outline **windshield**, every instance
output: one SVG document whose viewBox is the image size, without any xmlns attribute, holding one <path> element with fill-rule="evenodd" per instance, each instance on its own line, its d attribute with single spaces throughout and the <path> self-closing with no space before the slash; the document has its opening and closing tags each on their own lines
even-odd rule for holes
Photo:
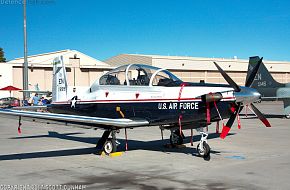
<svg viewBox="0 0 290 190">
<path fill-rule="evenodd" d="M 181 81 L 181 80 L 171 73 L 169 71 L 155 67 L 147 65 L 137 64 L 133 64 L 129 65 L 125 65 L 112 70 L 107 73 L 101 77 L 99 81 L 99 85 L 116 85 L 137 86 L 167 86 L 177 81 Z"/>
<path fill-rule="evenodd" d="M 172 85 L 176 82 L 183 82 L 180 79 L 168 71 L 166 70 L 160 70 L 156 72 L 152 78 L 152 80 L 151 85 L 154 86 L 168 86 Z"/>
</svg>

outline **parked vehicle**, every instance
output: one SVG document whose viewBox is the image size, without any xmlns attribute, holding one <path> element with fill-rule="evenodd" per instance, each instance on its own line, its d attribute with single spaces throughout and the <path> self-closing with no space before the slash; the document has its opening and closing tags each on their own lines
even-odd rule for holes
<svg viewBox="0 0 290 190">
<path fill-rule="evenodd" d="M 20 100 L 14 97 L 4 97 L 6 98 L 1 98 L 0 101 L 0 107 L 15 107 L 20 105 Z"/>
</svg>

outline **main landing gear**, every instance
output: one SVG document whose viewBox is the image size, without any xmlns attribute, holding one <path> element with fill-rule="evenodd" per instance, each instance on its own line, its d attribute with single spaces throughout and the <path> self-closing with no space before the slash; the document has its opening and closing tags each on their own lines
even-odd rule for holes
<svg viewBox="0 0 290 190">
<path fill-rule="evenodd" d="M 201 132 L 201 138 L 200 142 L 197 146 L 197 151 L 198 155 L 204 158 L 208 158 L 210 155 L 210 147 L 207 143 L 207 140 L 208 134 L 204 132 Z"/>
<path fill-rule="evenodd" d="M 172 146 L 177 145 L 182 145 L 183 143 L 184 136 L 182 132 L 180 134 L 180 130 L 178 129 L 176 130 L 171 130 L 170 141 L 170 142 Z"/>
<path fill-rule="evenodd" d="M 116 136 L 117 130 L 107 130 L 106 132 L 105 130 L 102 136 L 99 140 L 97 144 L 97 149 L 100 150 L 104 151 L 104 153 L 108 155 L 117 151 L 117 147 L 120 143 L 117 141 Z M 109 136 L 111 133 L 111 138 L 109 138 Z"/>
</svg>

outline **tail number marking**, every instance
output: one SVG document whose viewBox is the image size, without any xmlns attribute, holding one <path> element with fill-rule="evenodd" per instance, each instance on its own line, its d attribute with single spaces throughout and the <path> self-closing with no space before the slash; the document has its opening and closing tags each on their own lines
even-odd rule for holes
<svg viewBox="0 0 290 190">
<path fill-rule="evenodd" d="M 59 91 L 66 91 L 66 87 L 59 87 Z"/>
<path fill-rule="evenodd" d="M 59 79 L 59 84 L 63 84 L 64 82 L 64 80 L 63 79 Z"/>
</svg>

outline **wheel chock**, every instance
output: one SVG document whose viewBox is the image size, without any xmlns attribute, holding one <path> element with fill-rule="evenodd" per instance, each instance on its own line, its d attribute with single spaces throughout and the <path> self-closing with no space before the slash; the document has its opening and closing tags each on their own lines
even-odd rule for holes
<svg viewBox="0 0 290 190">
<path fill-rule="evenodd" d="M 122 152 L 118 152 L 110 153 L 108 156 L 103 150 L 101 153 L 101 156 L 105 156 L 116 157 L 120 156 L 124 153 Z"/>
</svg>

